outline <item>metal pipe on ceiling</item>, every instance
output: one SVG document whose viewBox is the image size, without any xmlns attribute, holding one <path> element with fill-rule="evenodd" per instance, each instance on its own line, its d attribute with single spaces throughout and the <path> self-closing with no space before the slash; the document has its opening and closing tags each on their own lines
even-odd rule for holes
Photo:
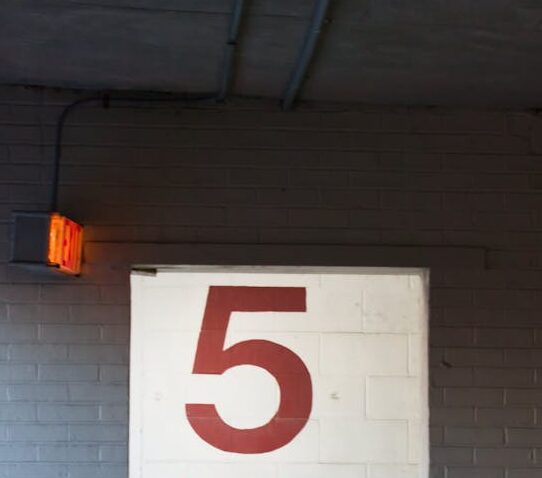
<svg viewBox="0 0 542 478">
<path fill-rule="evenodd" d="M 310 24 L 305 37 L 304 42 L 283 96 L 282 106 L 283 110 L 287 110 L 291 108 L 301 88 L 302 84 L 305 79 L 308 68 L 313 58 L 314 54 L 321 31 L 329 10 L 331 0 L 316 0 Z"/>
<path fill-rule="evenodd" d="M 217 100 L 224 101 L 226 97 L 230 92 L 234 77 L 235 63 L 235 56 L 240 34 L 242 20 L 245 8 L 245 0 L 235 0 L 232 12 L 231 17 L 224 59 L 224 66 Z"/>
</svg>

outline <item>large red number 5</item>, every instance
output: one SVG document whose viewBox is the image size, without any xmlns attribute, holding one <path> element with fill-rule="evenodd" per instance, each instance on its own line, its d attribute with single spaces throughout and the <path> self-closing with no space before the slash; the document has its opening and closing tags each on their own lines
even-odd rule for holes
<svg viewBox="0 0 542 478">
<path fill-rule="evenodd" d="M 267 424 L 256 428 L 248 429 L 234 428 L 223 421 L 213 404 L 186 404 L 187 417 L 193 429 L 204 441 L 221 450 L 244 454 L 253 454 L 269 452 L 282 447 L 290 442 L 303 428 L 307 422 L 312 408 L 312 387 L 310 375 L 304 363 L 295 353 L 283 346 L 267 340 L 251 340 L 240 342 L 224 350 L 224 345 L 231 312 L 235 311 L 246 312 L 306 312 L 306 288 L 280 287 L 252 287 L 210 286 L 193 369 L 193 374 L 211 374 L 220 375 L 230 368 L 241 365 L 254 365 L 267 370 L 276 380 L 280 388 L 280 403 L 276 413 Z"/>
</svg>

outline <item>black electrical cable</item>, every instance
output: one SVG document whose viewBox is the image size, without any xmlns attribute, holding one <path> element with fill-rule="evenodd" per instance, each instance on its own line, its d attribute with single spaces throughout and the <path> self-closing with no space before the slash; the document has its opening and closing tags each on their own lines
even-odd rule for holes
<svg viewBox="0 0 542 478">
<path fill-rule="evenodd" d="M 217 93 L 200 95 L 166 96 L 157 96 L 147 97 L 143 96 L 127 97 L 112 97 L 109 93 L 105 93 L 99 96 L 95 95 L 77 100 L 67 105 L 63 110 L 57 120 L 54 150 L 54 156 L 51 185 L 50 212 L 58 212 L 58 199 L 59 179 L 60 165 L 62 156 L 63 134 L 66 121 L 71 112 L 78 107 L 84 104 L 99 102 L 103 102 L 105 108 L 113 102 L 142 103 L 181 103 L 188 104 L 192 102 L 207 101 L 217 101 Z"/>
<path fill-rule="evenodd" d="M 64 127 L 69 114 L 80 105 L 102 101 L 106 108 L 112 102 L 149 103 L 153 102 L 172 103 L 186 103 L 202 101 L 223 101 L 229 92 L 233 76 L 235 49 L 239 35 L 241 22 L 245 7 L 245 0 L 235 0 L 231 15 L 228 37 L 226 43 L 226 59 L 218 93 L 194 95 L 169 95 L 165 94 L 149 97 L 142 96 L 130 97 L 117 96 L 113 97 L 107 93 L 95 95 L 77 100 L 66 106 L 61 113 L 57 121 L 54 151 L 54 158 L 51 185 L 50 211 L 55 213 L 58 209 L 58 197 L 60 165 L 62 156 L 62 144 Z"/>
<path fill-rule="evenodd" d="M 64 108 L 57 121 L 56 128 L 53 168 L 52 172 L 51 187 L 50 212 L 57 212 L 58 208 L 58 192 L 59 174 L 60 162 L 62 154 L 62 141 L 64 126 L 69 113 L 78 106 L 83 104 L 101 100 L 101 97 L 90 97 L 88 98 L 84 98 L 73 102 Z"/>
</svg>

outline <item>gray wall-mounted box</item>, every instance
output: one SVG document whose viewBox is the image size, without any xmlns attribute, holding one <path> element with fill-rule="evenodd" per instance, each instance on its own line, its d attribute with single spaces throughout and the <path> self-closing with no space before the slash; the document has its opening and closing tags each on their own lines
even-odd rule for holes
<svg viewBox="0 0 542 478">
<path fill-rule="evenodd" d="M 17 264 L 41 266 L 47 266 L 48 242 L 49 227 L 50 221 L 50 214 L 46 212 L 21 212 L 13 212 L 14 231 L 12 243 L 12 249 L 11 262 Z"/>
</svg>

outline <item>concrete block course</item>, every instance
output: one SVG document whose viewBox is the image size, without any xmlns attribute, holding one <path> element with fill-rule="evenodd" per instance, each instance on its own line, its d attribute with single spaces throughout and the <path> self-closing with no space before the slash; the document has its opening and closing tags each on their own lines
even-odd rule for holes
<svg viewBox="0 0 542 478">
<path fill-rule="evenodd" d="M 382 245 L 381 257 L 412 266 L 424 265 L 420 250 L 433 251 L 439 263 L 431 269 L 431 395 L 432 478 L 536 478 L 542 471 L 542 391 L 542 335 L 541 164 L 542 126 L 530 112 L 373 109 L 341 115 L 331 113 L 335 105 L 282 114 L 263 103 L 225 105 L 240 112 L 225 119 L 218 106 L 184 111 L 177 117 L 155 109 L 83 107 L 70 118 L 61 172 L 60 209 L 86 224 L 86 265 L 80 280 L 42 277 L 8 266 L 11 211 L 24 208 L 45 209 L 52 154 L 53 128 L 60 106 L 73 99 L 73 95 L 2 87 L 0 101 L 0 478 L 126 478 L 129 306 L 128 271 L 130 262 L 149 262 L 175 255 L 175 242 L 225 245 L 224 254 L 247 260 L 295 262 L 317 247 L 354 246 L 313 260 L 327 266 L 356 260 L 352 251 Z M 409 327 L 406 319 L 388 328 L 404 361 L 382 353 L 375 337 L 360 345 L 345 335 L 341 345 L 360 358 L 359 347 L 368 347 L 380 364 L 386 362 L 392 377 L 372 377 L 367 386 L 395 391 L 409 386 L 394 380 L 409 381 L 409 343 L 396 334 L 399 327 Z M 388 478 L 416 476 L 414 471 L 382 463 L 361 469 L 345 467 L 334 471 L 338 477 Z M 390 394 L 388 401 L 375 402 L 368 391 L 367 412 L 373 414 L 408 403 L 408 393 Z M 310 469 L 287 469 L 280 476 L 312 477 Z M 409 430 L 374 429 L 399 441 Z M 259 258 L 250 245 L 267 245 L 268 256 Z M 305 254 L 287 252 L 292 244 L 301 244 Z M 349 379 L 360 369 L 345 367 Z M 330 461 L 344 451 L 330 450 Z M 465 254 L 464 247 L 474 248 L 476 255 Z M 371 368 L 369 359 L 359 366 Z"/>
</svg>

